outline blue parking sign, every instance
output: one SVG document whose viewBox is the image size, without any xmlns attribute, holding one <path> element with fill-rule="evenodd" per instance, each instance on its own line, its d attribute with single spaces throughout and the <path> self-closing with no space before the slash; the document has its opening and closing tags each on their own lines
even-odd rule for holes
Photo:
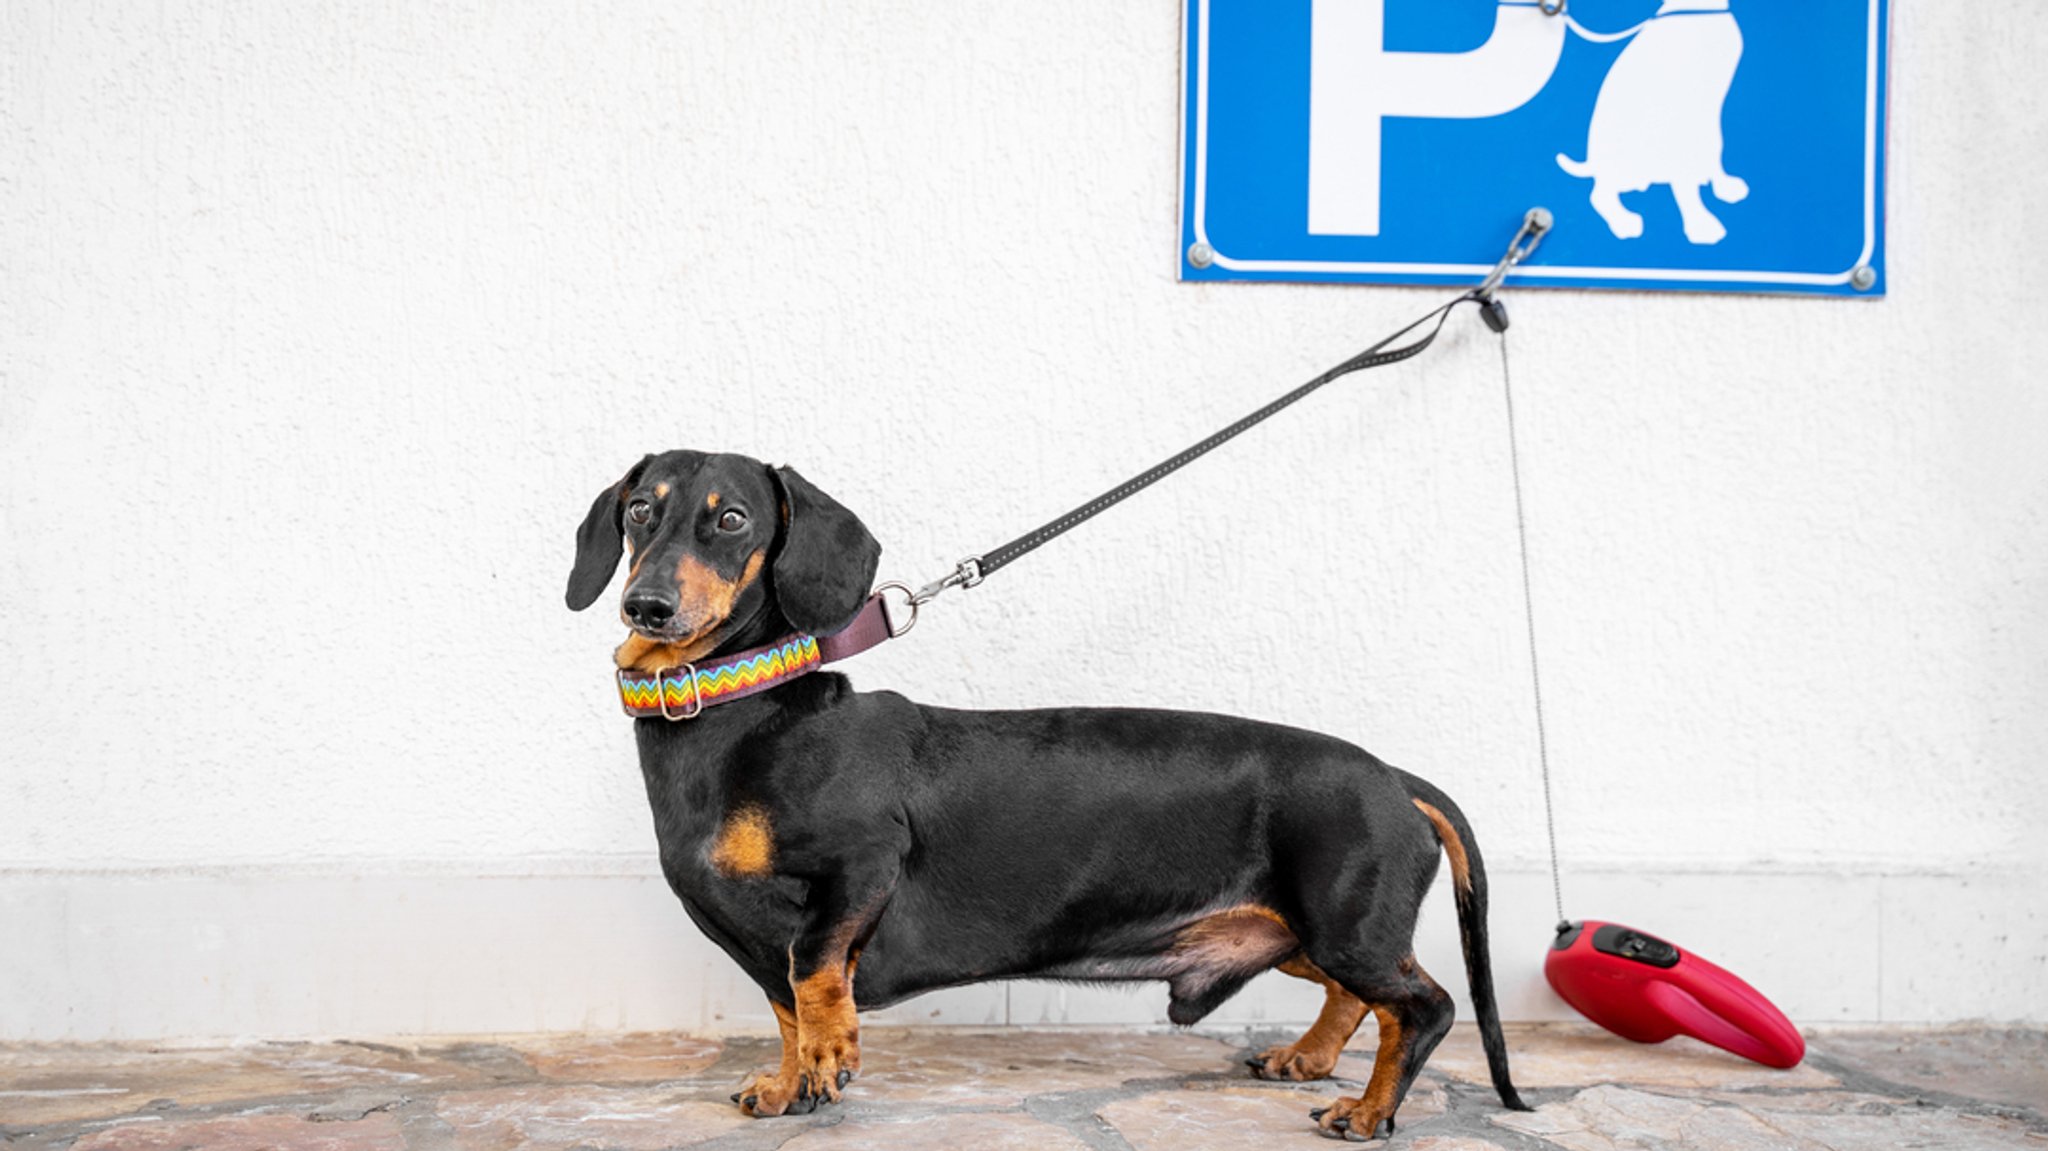
<svg viewBox="0 0 2048 1151">
<path fill-rule="evenodd" d="M 1530 207 L 1548 207 L 1556 222 L 1535 259 L 1510 273 L 1510 283 L 1556 286 L 1795 292 L 1877 297 L 1885 291 L 1883 231 L 1888 0 L 1282 0 L 1189 0 L 1185 24 L 1181 278 L 1463 284 L 1489 272 Z"/>
</svg>

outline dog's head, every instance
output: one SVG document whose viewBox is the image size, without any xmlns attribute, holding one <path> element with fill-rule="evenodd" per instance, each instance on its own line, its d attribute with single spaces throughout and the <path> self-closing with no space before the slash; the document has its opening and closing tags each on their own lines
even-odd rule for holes
<svg viewBox="0 0 2048 1151">
<path fill-rule="evenodd" d="M 577 548 L 564 599 L 572 610 L 585 610 L 602 595 L 627 550 L 633 556 L 621 598 L 621 619 L 633 633 L 617 653 L 620 666 L 652 670 L 771 641 L 792 631 L 826 635 L 850 622 L 870 591 L 880 552 L 877 541 L 851 512 L 789 468 L 774 468 L 741 455 L 673 451 L 645 457 L 615 483 L 601 490 L 577 533 Z"/>
</svg>

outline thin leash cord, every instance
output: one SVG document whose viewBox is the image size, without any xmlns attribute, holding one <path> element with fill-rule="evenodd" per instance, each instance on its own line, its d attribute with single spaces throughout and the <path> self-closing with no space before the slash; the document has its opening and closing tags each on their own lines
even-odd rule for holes
<svg viewBox="0 0 2048 1151">
<path fill-rule="evenodd" d="M 1538 652 L 1525 504 L 1520 464 L 1507 334 L 1500 334 L 1500 354 L 1521 569 L 1523 597 L 1545 814 L 1554 901 L 1560 929 L 1567 923 L 1564 914 L 1545 719 Z"/>
<path fill-rule="evenodd" d="M 1331 382 L 1350 373 L 1384 366 L 1411 358 L 1430 347 L 1458 305 L 1479 299 L 1469 292 L 1433 310 L 1370 347 L 1216 433 L 1061 516 L 977 558 L 980 575 L 985 576 L 1135 494 Z M 1429 332 L 1409 345 L 1389 350 L 1389 345 L 1426 326 Z"/>
</svg>

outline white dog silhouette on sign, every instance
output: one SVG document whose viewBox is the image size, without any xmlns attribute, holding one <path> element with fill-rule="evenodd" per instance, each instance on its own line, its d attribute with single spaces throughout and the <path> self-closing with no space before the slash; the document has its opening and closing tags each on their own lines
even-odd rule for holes
<svg viewBox="0 0 2048 1151">
<path fill-rule="evenodd" d="M 1742 34 L 1726 0 L 1665 0 L 1654 17 L 1617 36 L 1591 33 L 1571 20 L 1573 31 L 1593 41 L 1631 40 L 1613 64 L 1598 95 L 1589 127 L 1586 160 L 1581 163 L 1560 152 L 1556 161 L 1570 175 L 1594 180 L 1589 202 L 1620 240 L 1643 235 L 1643 218 L 1623 205 L 1619 195 L 1667 184 L 1681 214 L 1685 235 L 1693 244 L 1712 245 L 1726 237 L 1726 226 L 1702 203 L 1701 186 L 1709 186 L 1720 201 L 1736 204 L 1749 194 L 1748 184 L 1723 168 L 1722 109 L 1743 51 Z"/>
</svg>

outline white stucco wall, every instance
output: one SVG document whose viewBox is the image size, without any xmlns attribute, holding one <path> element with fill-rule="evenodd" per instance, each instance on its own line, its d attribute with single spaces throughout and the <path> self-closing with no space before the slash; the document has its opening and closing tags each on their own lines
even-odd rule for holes
<svg viewBox="0 0 2048 1151">
<path fill-rule="evenodd" d="M 885 546 L 883 575 L 923 581 L 1180 447 L 1421 311 L 1441 292 L 1175 283 L 1179 4 L 267 3 L 0 1 L 0 1037 L 758 1025 L 761 1003 L 660 889 L 633 747 L 606 676 L 617 624 L 560 607 L 572 530 L 593 493 L 645 450 L 688 445 L 789 461 L 862 514 Z M 2039 318 L 2048 248 L 2047 18 L 2031 0 L 1900 4 L 1894 27 L 1889 300 L 1519 293 L 1514 361 L 1569 912 L 1634 921 L 1736 968 L 1803 1020 L 2048 1019 L 2048 326 Z M 1228 710 L 1333 731 L 1435 779 L 1466 806 L 1499 878 L 1495 941 L 1511 1015 L 1558 1015 L 1536 972 L 1550 917 L 1497 358 L 1470 315 L 1427 359 L 1337 388 L 986 584 L 937 603 L 912 637 L 853 666 L 858 683 L 970 707 L 1122 702 Z M 1030 1022 L 1155 1019 L 1165 999 L 1020 986 L 961 992 L 898 1017 Z M 1227 1020 L 1312 1014 L 1293 988 L 1261 986 Z M 1448 898 L 1426 924 L 1424 962 L 1453 979 Z"/>
</svg>

